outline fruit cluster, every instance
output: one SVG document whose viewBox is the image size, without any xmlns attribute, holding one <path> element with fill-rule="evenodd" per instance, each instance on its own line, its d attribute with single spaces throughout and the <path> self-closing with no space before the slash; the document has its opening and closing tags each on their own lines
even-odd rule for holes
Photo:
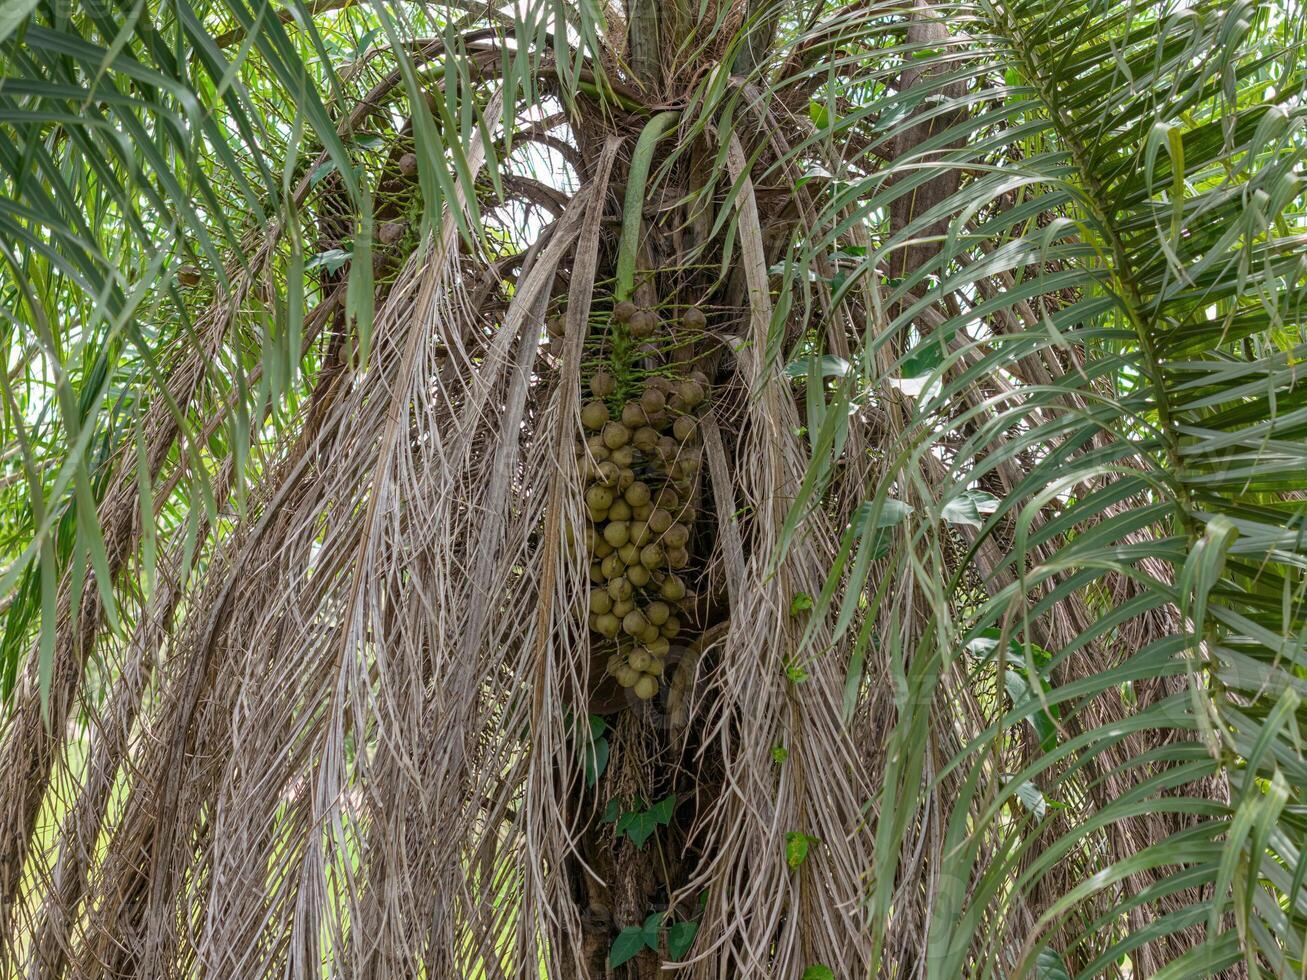
<svg viewBox="0 0 1307 980">
<path fill-rule="evenodd" d="M 617 378 L 602 368 L 589 379 L 594 398 L 582 407 L 581 424 L 591 433 L 578 451 L 586 485 L 585 502 L 589 520 L 585 539 L 590 557 L 589 627 L 617 645 L 606 666 L 619 683 L 646 701 L 657 693 L 671 643 L 681 628 L 680 613 L 694 600 L 679 572 L 688 566 L 695 511 L 692 501 L 701 464 L 697 411 L 707 401 L 707 378 L 698 371 L 679 379 L 653 374 L 619 398 Z M 649 337 L 658 327 L 657 315 L 627 302 L 616 305 L 612 316 L 635 337 Z M 695 319 L 687 312 L 682 321 Z"/>
</svg>

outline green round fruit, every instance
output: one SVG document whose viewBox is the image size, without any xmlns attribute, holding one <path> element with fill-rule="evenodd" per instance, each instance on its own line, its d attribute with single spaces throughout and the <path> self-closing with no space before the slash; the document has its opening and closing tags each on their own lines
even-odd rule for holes
<svg viewBox="0 0 1307 980">
<path fill-rule="evenodd" d="M 611 598 L 604 589 L 592 589 L 589 596 L 589 604 L 590 612 L 596 616 L 611 612 L 613 603 Z"/>
<path fill-rule="evenodd" d="M 604 558 L 601 565 L 602 572 L 605 580 L 610 580 L 618 578 L 624 574 L 626 566 L 617 552 L 612 552 Z"/>
<path fill-rule="evenodd" d="M 631 507 L 625 500 L 619 498 L 610 506 L 608 515 L 609 519 L 615 521 L 629 521 L 631 514 Z"/>
<path fill-rule="evenodd" d="M 628 665 L 633 669 L 642 672 L 647 672 L 653 658 L 649 651 L 642 647 L 637 646 L 630 653 L 628 659 Z"/>
<path fill-rule="evenodd" d="M 627 666 L 619 669 L 616 674 L 616 678 L 619 684 L 625 688 L 634 688 L 647 675 L 643 675 Z"/>
<path fill-rule="evenodd" d="M 647 644 L 646 647 L 654 657 L 661 659 L 667 655 L 670 649 L 670 643 L 668 639 L 660 635 L 659 638 Z"/>
<path fill-rule="evenodd" d="M 665 557 L 663 549 L 656 543 L 651 543 L 640 550 L 639 560 L 641 565 L 651 570 L 661 567 Z"/>
<path fill-rule="evenodd" d="M 613 451 L 609 454 L 609 458 L 620 468 L 626 469 L 631 467 L 635 460 L 635 448 L 630 443 Z"/>
<path fill-rule="evenodd" d="M 641 611 L 637 609 L 633 609 L 625 615 L 622 621 L 622 628 L 625 633 L 632 636 L 640 636 L 649 624 L 647 620 Z"/>
<path fill-rule="evenodd" d="M 618 554 L 626 565 L 630 566 L 638 563 L 640 549 L 633 544 L 629 542 L 616 550 Z"/>
<path fill-rule="evenodd" d="M 640 405 L 645 414 L 656 414 L 661 412 L 665 409 L 666 399 L 664 391 L 659 387 L 647 386 L 640 396 Z"/>
<path fill-rule="evenodd" d="M 683 580 L 673 574 L 669 574 L 661 584 L 659 593 L 663 599 L 672 602 L 678 602 L 685 597 L 687 591 Z"/>
<path fill-rule="evenodd" d="M 682 443 L 691 440 L 695 435 L 697 431 L 697 421 L 693 416 L 683 415 L 677 417 L 673 423 L 673 435 L 675 439 Z"/>
<path fill-rule="evenodd" d="M 679 633 L 681 626 L 680 620 L 676 617 L 672 615 L 660 628 L 663 636 L 669 639 L 673 638 Z"/>
<path fill-rule="evenodd" d="M 610 521 L 604 528 L 603 533 L 604 539 L 615 548 L 619 548 L 628 543 L 629 539 L 629 524 L 625 521 Z"/>
<path fill-rule="evenodd" d="M 667 621 L 671 614 L 671 608 L 664 602 L 660 601 L 656 601 L 647 605 L 644 611 L 647 619 L 654 625 L 661 626 Z M 604 612 L 609 611 L 606 609 L 593 611 L 600 612 Z"/>
<path fill-rule="evenodd" d="M 703 330 L 707 325 L 707 320 L 706 316 L 701 309 L 696 306 L 690 306 L 682 313 L 681 320 L 682 324 L 687 328 L 693 330 Z"/>
<path fill-rule="evenodd" d="M 639 638 L 642 643 L 647 644 L 656 641 L 660 636 L 660 628 L 652 624 L 649 624 Z"/>
<path fill-rule="evenodd" d="M 650 583 L 651 577 L 650 571 L 641 564 L 635 564 L 626 568 L 625 574 L 633 586 L 637 588 L 642 588 Z"/>
<path fill-rule="evenodd" d="M 581 420 L 584 427 L 591 430 L 600 430 L 608 423 L 609 419 L 608 409 L 604 402 L 599 400 L 595 400 L 586 404 L 581 411 Z"/>
<path fill-rule="evenodd" d="M 595 584 L 601 584 L 607 581 L 607 577 L 603 574 L 601 565 L 593 562 L 590 566 L 589 575 L 590 581 Z"/>
<path fill-rule="evenodd" d="M 597 632 L 610 639 L 616 637 L 620 629 L 621 624 L 617 617 L 610 613 L 596 616 L 595 623 L 595 628 Z"/>
<path fill-rule="evenodd" d="M 688 379 L 680 384 L 678 392 L 682 401 L 691 409 L 695 408 L 705 400 L 706 394 L 704 386 L 692 379 Z"/>
<path fill-rule="evenodd" d="M 689 529 L 683 524 L 677 523 L 668 528 L 663 537 L 663 543 L 669 550 L 676 549 L 683 549 L 687 545 L 689 537 Z"/>
<path fill-rule="evenodd" d="M 620 620 L 635 608 L 635 602 L 631 599 L 614 602 L 610 610 L 612 614 Z"/>
<path fill-rule="evenodd" d="M 652 540 L 652 533 L 646 521 L 642 520 L 632 520 L 630 526 L 630 542 L 638 547 L 643 547 Z"/>
<path fill-rule="evenodd" d="M 689 554 L 687 550 L 683 548 L 677 549 L 668 549 L 666 556 L 667 562 L 670 567 L 674 569 L 680 569 L 686 567 L 689 563 Z"/>
<path fill-rule="evenodd" d="M 602 369 L 595 373 L 590 382 L 590 389 L 597 399 L 608 398 L 616 391 L 616 380 L 612 374 Z"/>
<path fill-rule="evenodd" d="M 622 407 L 621 418 L 622 423 L 634 431 L 647 424 L 647 419 L 644 411 L 639 402 L 629 401 Z"/>
<path fill-rule="evenodd" d="M 647 484 L 640 481 L 634 481 L 631 485 L 626 488 L 624 492 L 624 497 L 627 503 L 632 506 L 636 506 L 648 503 L 651 498 L 651 491 Z"/>
<path fill-rule="evenodd" d="M 595 546 L 592 550 L 594 557 L 601 559 L 606 558 L 614 552 L 614 548 L 600 537 Z"/>
<path fill-rule="evenodd" d="M 653 505 L 651 503 L 641 505 L 633 506 L 632 511 L 633 519 L 641 521 L 648 521 L 654 510 Z"/>
<path fill-rule="evenodd" d="M 635 473 L 630 467 L 620 470 L 617 486 L 618 490 L 623 492 L 635 482 Z"/>
<path fill-rule="evenodd" d="M 626 426 L 619 422 L 608 421 L 602 426 L 602 434 L 605 445 L 611 450 L 615 450 L 625 445 L 630 440 L 631 432 Z"/>
<path fill-rule="evenodd" d="M 640 339 L 648 338 L 654 334 L 658 325 L 658 316 L 650 310 L 639 310 L 628 320 L 628 326 L 633 337 Z"/>
<path fill-rule="evenodd" d="M 611 598 L 616 602 L 630 600 L 633 594 L 633 589 L 629 581 L 623 577 L 620 577 L 609 580 L 607 590 Z"/>
<path fill-rule="evenodd" d="M 606 486 L 596 483 L 588 488 L 586 492 L 586 502 L 589 507 L 598 510 L 607 510 L 613 504 L 613 493 Z"/>
<path fill-rule="evenodd" d="M 666 532 L 674 523 L 674 519 L 669 511 L 660 507 L 654 510 L 648 519 L 648 525 L 651 531 L 655 534 L 660 535 Z"/>
<path fill-rule="evenodd" d="M 610 460 L 605 460 L 599 464 L 596 480 L 599 484 L 605 487 L 612 487 L 616 486 L 620 478 L 621 468 L 614 462 Z"/>
<path fill-rule="evenodd" d="M 646 674 L 639 677 L 632 688 L 637 697 L 643 700 L 649 700 L 656 696 L 659 687 L 657 679 L 650 675 Z"/>
<path fill-rule="evenodd" d="M 635 303 L 629 300 L 623 300 L 614 305 L 612 314 L 613 319 L 621 323 L 627 323 L 638 312 L 638 308 Z"/>
<path fill-rule="evenodd" d="M 657 430 L 646 424 L 641 424 L 635 431 L 632 437 L 632 445 L 642 453 L 649 454 L 655 450 L 659 438 Z"/>
</svg>

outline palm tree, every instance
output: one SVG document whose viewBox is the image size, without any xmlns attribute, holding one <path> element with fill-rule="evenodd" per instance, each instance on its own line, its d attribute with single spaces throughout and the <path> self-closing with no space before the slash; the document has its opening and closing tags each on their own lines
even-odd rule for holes
<svg viewBox="0 0 1307 980">
<path fill-rule="evenodd" d="M 0 957 L 12 976 L 660 976 L 742 977 L 1301 976 L 1307 944 L 1304 463 L 1304 76 L 1302 11 L 1289 2 L 808 2 L 771 0 L 410 5 L 52 4 L 33 1 L 0 10 L 4 293 L 3 636 L 0 640 Z"/>
</svg>

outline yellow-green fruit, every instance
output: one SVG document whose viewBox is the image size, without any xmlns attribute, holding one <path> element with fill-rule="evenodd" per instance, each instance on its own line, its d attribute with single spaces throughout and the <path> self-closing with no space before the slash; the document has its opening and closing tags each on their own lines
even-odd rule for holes
<svg viewBox="0 0 1307 980">
<path fill-rule="evenodd" d="M 640 564 L 635 564 L 627 568 L 625 573 L 631 584 L 639 589 L 649 584 L 650 579 L 650 571 Z"/>
<path fill-rule="evenodd" d="M 648 524 L 651 531 L 656 534 L 660 535 L 666 532 L 674 523 L 674 519 L 669 511 L 660 507 L 654 510 L 648 518 Z"/>
<path fill-rule="evenodd" d="M 672 513 L 676 512 L 680 505 L 680 499 L 674 490 L 668 487 L 662 487 L 656 496 L 655 501 L 656 506 Z"/>
<path fill-rule="evenodd" d="M 665 668 L 665 662 L 661 657 L 651 656 L 650 664 L 646 671 L 647 674 L 655 677 L 659 677 L 663 676 Z"/>
<path fill-rule="evenodd" d="M 647 644 L 646 647 L 654 657 L 661 659 L 667 655 L 670 649 L 670 644 L 667 638 L 660 635 L 659 638 Z"/>
<path fill-rule="evenodd" d="M 688 526 L 693 524 L 697 513 L 693 505 L 687 503 L 681 510 L 678 516 L 680 522 Z"/>
<path fill-rule="evenodd" d="M 697 422 L 693 416 L 684 415 L 676 418 L 673 424 L 673 434 L 676 439 L 681 442 L 685 442 L 693 438 L 697 430 Z"/>
<path fill-rule="evenodd" d="M 652 503 L 641 505 L 632 507 L 632 513 L 633 519 L 643 521 L 648 521 L 654 510 Z"/>
<path fill-rule="evenodd" d="M 666 556 L 668 565 L 674 569 L 680 569 L 686 567 L 689 562 L 689 555 L 687 549 L 682 548 L 678 549 L 668 549 Z"/>
<path fill-rule="evenodd" d="M 586 502 L 588 506 L 596 510 L 607 510 L 613 504 L 613 494 L 606 486 L 595 484 L 588 488 L 586 495 Z"/>
<path fill-rule="evenodd" d="M 664 436 L 659 439 L 656 451 L 669 465 L 675 460 L 680 450 L 679 443 L 673 438 L 669 436 Z"/>
<path fill-rule="evenodd" d="M 688 542 L 689 534 L 688 528 L 684 524 L 676 523 L 671 526 L 665 533 L 663 537 L 663 542 L 668 549 L 677 549 L 684 548 Z M 610 508 L 610 517 L 612 512 Z"/>
<path fill-rule="evenodd" d="M 681 625 L 680 620 L 676 617 L 672 615 L 660 628 L 663 636 L 669 638 L 674 638 L 679 632 Z"/>
<path fill-rule="evenodd" d="M 640 310 L 633 315 L 628 322 L 629 329 L 633 337 L 642 339 L 652 336 L 657 328 L 658 320 L 657 315 L 647 310 Z"/>
<path fill-rule="evenodd" d="M 637 564 L 639 560 L 639 548 L 628 542 L 628 544 L 622 546 L 616 551 L 623 561 L 627 566 Z"/>
<path fill-rule="evenodd" d="M 595 373 L 590 382 L 591 392 L 598 398 L 606 398 L 612 395 L 616 389 L 616 381 L 612 374 L 604 370 L 600 370 Z"/>
<path fill-rule="evenodd" d="M 593 562 L 590 567 L 589 575 L 591 583 L 600 584 L 607 581 L 607 577 L 603 574 L 601 565 Z"/>
<path fill-rule="evenodd" d="M 611 450 L 618 449 L 629 441 L 631 432 L 623 423 L 610 421 L 603 425 L 602 434 L 605 445 Z"/>
<path fill-rule="evenodd" d="M 628 659 L 628 665 L 633 669 L 642 672 L 647 672 L 649 666 L 652 660 L 652 656 L 646 648 L 636 646 L 630 653 Z"/>
<path fill-rule="evenodd" d="M 647 644 L 652 642 L 660 637 L 660 628 L 650 623 L 638 638 L 642 643 Z"/>
<path fill-rule="evenodd" d="M 661 584 L 660 591 L 662 598 L 670 602 L 678 602 L 686 596 L 686 587 L 682 579 L 673 574 L 669 574 Z"/>
<path fill-rule="evenodd" d="M 593 552 L 602 539 L 594 526 L 588 526 L 584 533 L 585 546 L 587 550 Z"/>
<path fill-rule="evenodd" d="M 707 324 L 707 320 L 705 314 L 696 306 L 690 306 L 682 313 L 681 320 L 682 324 L 687 328 L 693 330 L 701 330 L 705 328 Z"/>
<path fill-rule="evenodd" d="M 619 577 L 608 581 L 607 590 L 610 596 L 615 602 L 632 599 L 633 589 L 629 581 L 623 577 Z"/>
<path fill-rule="evenodd" d="M 600 537 L 593 550 L 593 553 L 596 558 L 602 559 L 606 558 L 613 553 L 614 548 Z"/>
<path fill-rule="evenodd" d="M 665 603 L 660 601 L 656 601 L 646 606 L 644 611 L 646 616 L 650 623 L 659 626 L 663 625 L 671 615 L 671 608 Z M 609 610 L 594 610 L 597 612 L 603 612 Z"/>
<path fill-rule="evenodd" d="M 647 386 L 640 396 L 640 405 L 645 414 L 656 414 L 664 410 L 666 402 L 664 391 L 659 387 Z"/>
<path fill-rule="evenodd" d="M 646 521 L 642 520 L 633 520 L 630 525 L 630 543 L 642 548 L 652 540 L 652 534 Z"/>
<path fill-rule="evenodd" d="M 610 460 L 605 460 L 599 464 L 598 471 L 596 479 L 598 483 L 605 487 L 615 487 L 619 481 L 622 470 L 616 463 Z"/>
<path fill-rule="evenodd" d="M 609 457 L 615 464 L 621 468 L 627 468 L 631 467 L 635 459 L 635 454 L 634 447 L 629 444 L 612 451 Z"/>
<path fill-rule="evenodd" d="M 589 600 L 589 604 L 590 612 L 596 616 L 611 612 L 613 604 L 611 598 L 604 589 L 594 589 L 590 591 Z"/>
<path fill-rule="evenodd" d="M 615 653 L 608 658 L 606 665 L 606 670 L 609 675 L 615 676 L 620 669 L 626 666 L 626 660 L 619 654 Z"/>
<path fill-rule="evenodd" d="M 622 628 L 628 635 L 637 636 L 641 635 L 649 624 L 641 611 L 637 609 L 634 609 L 625 615 L 622 621 Z"/>
<path fill-rule="evenodd" d="M 648 454 L 654 452 L 659 437 L 657 430 L 647 424 L 642 424 L 635 431 L 632 437 L 632 446 L 642 452 Z"/>
<path fill-rule="evenodd" d="M 623 499 L 619 499 L 614 501 L 609 510 L 608 516 L 611 521 L 629 521 L 631 517 L 631 506 Z"/>
<path fill-rule="evenodd" d="M 613 603 L 610 611 L 621 620 L 635 608 L 635 603 L 631 598 Z"/>
<path fill-rule="evenodd" d="M 658 568 L 662 565 L 665 557 L 663 550 L 657 543 L 647 545 L 640 550 L 639 560 L 642 565 L 650 570 Z"/>
<path fill-rule="evenodd" d="M 649 700 L 656 696 L 659 687 L 657 679 L 650 674 L 641 675 L 632 688 L 637 697 L 643 700 Z"/>
<path fill-rule="evenodd" d="M 685 405 L 692 409 L 696 407 L 704 401 L 706 394 L 704 387 L 697 381 L 691 379 L 682 382 L 677 392 Z"/>
<path fill-rule="evenodd" d="M 602 560 L 601 567 L 605 580 L 609 580 L 621 577 L 624 573 L 626 566 L 620 557 L 616 552 L 612 552 Z"/>
<path fill-rule="evenodd" d="M 624 521 L 610 521 L 604 528 L 603 533 L 604 539 L 615 548 L 619 548 L 627 543 L 629 539 L 629 524 Z"/>
<path fill-rule="evenodd" d="M 619 669 L 616 674 L 616 678 L 619 684 L 625 688 L 633 688 L 647 675 L 643 675 L 627 666 Z"/>
<path fill-rule="evenodd" d="M 608 409 L 604 402 L 597 399 L 586 404 L 581 411 L 581 417 L 582 423 L 587 429 L 596 430 L 602 429 L 609 421 Z"/>
<path fill-rule="evenodd" d="M 596 631 L 609 638 L 617 636 L 621 626 L 620 622 L 617 617 L 610 613 L 596 616 L 595 625 Z"/>
<path fill-rule="evenodd" d="M 622 423 L 633 430 L 645 425 L 647 421 L 645 413 L 639 402 L 629 401 L 623 406 L 621 416 Z"/>
<path fill-rule="evenodd" d="M 651 492 L 647 484 L 640 481 L 636 481 L 624 490 L 624 498 L 630 505 L 635 506 L 647 503 L 651 500 Z"/>
<path fill-rule="evenodd" d="M 667 403 L 668 407 L 668 411 L 675 415 L 683 414 L 689 410 L 689 409 L 680 394 L 678 389 L 668 396 Z"/>
<path fill-rule="evenodd" d="M 602 438 L 597 432 L 587 437 L 585 441 L 586 450 L 597 460 L 601 461 L 609 457 L 609 451 L 603 443 Z"/>
<path fill-rule="evenodd" d="M 624 300 L 617 303 L 613 308 L 613 318 L 619 322 L 626 323 L 638 312 L 638 308 L 635 303 L 629 300 Z"/>
<path fill-rule="evenodd" d="M 607 509 L 595 508 L 587 505 L 587 515 L 590 522 L 596 525 L 602 524 L 607 519 Z"/>
<path fill-rule="evenodd" d="M 623 492 L 635 482 L 635 475 L 633 470 L 629 468 L 625 468 L 620 471 L 617 486 L 618 490 Z"/>
</svg>

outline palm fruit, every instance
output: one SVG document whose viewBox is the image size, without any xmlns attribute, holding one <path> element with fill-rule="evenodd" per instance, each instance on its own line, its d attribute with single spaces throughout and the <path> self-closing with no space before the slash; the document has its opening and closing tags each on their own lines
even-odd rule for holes
<svg viewBox="0 0 1307 980">
<path fill-rule="evenodd" d="M 655 601 L 646 606 L 644 611 L 645 615 L 649 622 L 657 626 L 662 626 L 671 615 L 671 609 L 666 603 L 659 601 Z M 598 612 L 603 612 L 608 610 L 594 610 Z M 600 594 L 607 596 L 604 592 Z"/>
<path fill-rule="evenodd" d="M 629 444 L 612 451 L 609 455 L 609 459 L 620 468 L 630 468 L 635 460 L 635 447 Z"/>
<path fill-rule="evenodd" d="M 610 397 L 616 390 L 616 380 L 612 374 L 605 370 L 601 369 L 595 373 L 590 382 L 590 389 L 593 395 L 599 399 Z"/>
<path fill-rule="evenodd" d="M 619 548 L 627 543 L 629 539 L 629 524 L 625 521 L 610 521 L 604 528 L 603 533 L 604 539 L 615 548 Z"/>
<path fill-rule="evenodd" d="M 689 537 L 689 530 L 684 524 L 676 523 L 671 526 L 663 536 L 663 544 L 669 549 L 678 549 L 683 548 L 687 545 Z"/>
<path fill-rule="evenodd" d="M 693 409 L 703 402 L 707 396 L 704 386 L 694 379 L 687 379 L 680 384 L 678 390 L 681 399 L 688 408 Z"/>
<path fill-rule="evenodd" d="M 609 580 L 617 578 L 623 575 L 626 566 L 618 553 L 614 552 L 604 558 L 601 564 L 601 569 L 605 580 Z"/>
<path fill-rule="evenodd" d="M 631 431 L 626 426 L 619 422 L 607 421 L 602 428 L 602 434 L 605 445 L 611 450 L 615 450 L 625 445 L 630 439 Z"/>
<path fill-rule="evenodd" d="M 648 525 L 651 531 L 655 534 L 660 535 L 664 533 L 672 526 L 674 519 L 669 510 L 658 507 L 651 514 L 648 519 Z"/>
<path fill-rule="evenodd" d="M 639 677 L 632 687 L 632 689 L 638 698 L 642 700 L 650 700 L 657 694 L 659 685 L 656 678 L 647 674 Z"/>
<path fill-rule="evenodd" d="M 607 576 L 603 574 L 601 565 L 593 562 L 590 566 L 589 577 L 591 582 L 595 584 L 600 584 L 606 582 Z"/>
<path fill-rule="evenodd" d="M 687 415 L 677 416 L 673 423 L 673 435 L 676 440 L 683 443 L 688 441 L 695 436 L 697 429 L 697 423 L 694 417 Z"/>
<path fill-rule="evenodd" d="M 691 306 L 684 311 L 681 317 L 682 324 L 687 328 L 693 330 L 703 330 L 707 325 L 707 319 L 703 311 L 696 306 Z"/>
<path fill-rule="evenodd" d="M 620 577 L 609 580 L 607 590 L 611 598 L 615 601 L 631 600 L 633 589 L 629 581 L 623 577 Z"/>
<path fill-rule="evenodd" d="M 617 498 L 610 507 L 608 513 L 609 520 L 614 521 L 628 521 L 631 516 L 631 507 L 623 498 Z"/>
<path fill-rule="evenodd" d="M 587 437 L 585 444 L 588 455 L 601 462 L 610 457 L 610 452 L 607 447 L 603 444 L 602 437 L 597 434 Z"/>
<path fill-rule="evenodd" d="M 627 503 L 632 506 L 636 506 L 648 503 L 652 496 L 649 488 L 644 482 L 636 481 L 624 490 L 624 497 Z"/>
<path fill-rule="evenodd" d="M 623 300 L 614 305 L 612 318 L 621 323 L 627 323 L 638 311 L 637 305 L 629 300 Z"/>
<path fill-rule="evenodd" d="M 651 574 L 649 570 L 639 563 L 626 568 L 625 574 L 633 586 L 641 588 L 647 585 L 651 579 Z"/>
<path fill-rule="evenodd" d="M 652 540 L 652 532 L 649 527 L 647 522 L 643 520 L 632 520 L 630 523 L 630 543 L 642 548 Z"/>
<path fill-rule="evenodd" d="M 630 652 L 627 663 L 633 669 L 642 672 L 647 672 L 653 658 L 647 649 L 642 647 L 637 646 Z"/>
<path fill-rule="evenodd" d="M 670 650 L 670 644 L 668 639 L 660 635 L 659 638 L 645 645 L 650 652 L 652 656 L 660 659 L 666 656 Z"/>
<path fill-rule="evenodd" d="M 616 674 L 616 678 L 621 686 L 628 688 L 634 688 L 648 675 L 643 675 L 627 666 L 619 668 Z"/>
<path fill-rule="evenodd" d="M 620 622 L 616 616 L 611 613 L 596 616 L 594 629 L 609 639 L 616 637 L 620 629 Z"/>
<path fill-rule="evenodd" d="M 591 430 L 598 430 L 603 428 L 609 421 L 608 409 L 604 402 L 596 399 L 587 403 L 581 410 L 581 420 L 584 427 Z"/>
<path fill-rule="evenodd" d="M 622 406 L 621 422 L 633 431 L 646 424 L 647 418 L 644 410 L 638 401 L 629 401 Z"/>
<path fill-rule="evenodd" d="M 633 519 L 641 521 L 647 521 L 653 512 L 654 509 L 651 503 L 647 504 L 633 506 L 632 511 Z"/>
<path fill-rule="evenodd" d="M 659 436 L 657 430 L 650 426 L 642 424 L 633 434 L 631 444 L 642 453 L 649 454 L 653 452 L 657 444 Z"/>
<path fill-rule="evenodd" d="M 640 636 L 649 624 L 648 621 L 639 609 L 633 609 L 625 615 L 622 621 L 622 627 L 623 631 L 632 636 Z"/>
<path fill-rule="evenodd" d="M 662 581 L 659 591 L 661 597 L 670 602 L 678 602 L 686 596 L 686 588 L 683 580 L 674 574 L 670 574 Z"/>
<path fill-rule="evenodd" d="M 665 394 L 660 387 L 647 386 L 640 397 L 640 406 L 646 414 L 655 414 L 663 411 L 666 404 Z"/>
<path fill-rule="evenodd" d="M 667 564 L 674 569 L 680 569 L 686 567 L 689 562 L 689 554 L 687 550 L 683 548 L 667 549 L 666 555 Z"/>
<path fill-rule="evenodd" d="M 629 318 L 628 325 L 632 336 L 639 339 L 647 338 L 653 335 L 657 328 L 658 319 L 656 314 L 648 310 L 639 310 Z"/>
<path fill-rule="evenodd" d="M 617 552 L 620 557 L 627 566 L 637 564 L 639 559 L 639 548 L 633 544 L 629 543 L 620 547 Z"/>
<path fill-rule="evenodd" d="M 613 602 L 610 612 L 620 620 L 635 608 L 635 602 L 630 599 Z"/>
<path fill-rule="evenodd" d="M 669 639 L 674 638 L 679 632 L 681 625 L 680 620 L 675 616 L 671 616 L 660 628 L 663 636 Z"/>
<path fill-rule="evenodd" d="M 642 643 L 647 644 L 654 641 L 660 637 L 660 628 L 654 624 L 649 624 L 638 638 Z"/>
<path fill-rule="evenodd" d="M 611 612 L 612 606 L 612 600 L 605 590 L 599 589 L 592 589 L 589 596 L 589 606 L 590 612 L 596 616 Z"/>
<path fill-rule="evenodd" d="M 617 486 L 618 490 L 624 492 L 635 480 L 634 470 L 628 467 L 620 470 Z"/>
<path fill-rule="evenodd" d="M 651 543 L 640 550 L 639 559 L 640 564 L 651 570 L 659 568 L 663 563 L 665 557 L 664 550 L 656 543 Z"/>
<path fill-rule="evenodd" d="M 586 492 L 586 502 L 588 506 L 597 510 L 607 510 L 613 502 L 613 493 L 606 487 L 597 483 L 588 488 Z"/>
<path fill-rule="evenodd" d="M 605 487 L 614 487 L 618 483 L 622 470 L 616 463 L 611 460 L 605 460 L 599 464 L 596 478 L 596 482 Z"/>
</svg>

